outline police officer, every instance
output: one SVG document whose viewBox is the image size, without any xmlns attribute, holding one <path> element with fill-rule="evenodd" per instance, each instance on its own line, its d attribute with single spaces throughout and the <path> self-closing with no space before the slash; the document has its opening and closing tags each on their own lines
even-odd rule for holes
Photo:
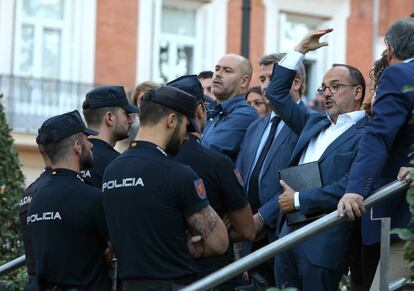
<svg viewBox="0 0 414 291">
<path fill-rule="evenodd" d="M 88 140 L 93 144 L 93 167 L 82 171 L 82 176 L 88 184 L 101 188 L 102 186 L 102 179 L 104 171 L 108 163 L 120 155 L 114 148 L 116 142 L 124 139 L 128 137 L 129 130 L 133 121 L 130 113 L 138 113 L 139 109 L 129 103 L 123 87 L 121 86 L 103 86 L 95 89 L 86 94 L 86 99 L 83 104 L 83 114 L 89 128 L 96 130 L 100 134 Z"/>
<path fill-rule="evenodd" d="M 140 108 L 140 128 L 135 141 L 131 143 L 131 147 L 118 158 L 110 163 L 105 172 L 103 182 L 103 198 L 109 233 L 114 252 L 118 259 L 118 273 L 122 283 L 122 290 L 147 290 L 151 288 L 168 288 L 165 290 L 174 290 L 196 279 L 196 271 L 192 257 L 200 257 L 223 254 L 228 246 L 228 238 L 225 226 L 214 210 L 209 206 L 203 181 L 189 167 L 171 160 L 168 155 L 177 153 L 187 132 L 187 126 L 194 127 L 193 119 L 196 106 L 196 99 L 185 92 L 169 86 L 147 92 L 143 97 Z M 190 233 L 195 236 L 188 240 Z"/>
<path fill-rule="evenodd" d="M 22 235 L 26 260 L 27 271 L 28 275 L 28 279 L 24 288 L 24 291 L 38 291 L 35 269 L 35 263 L 34 259 L 31 239 L 27 227 L 27 221 L 28 211 L 32 200 L 38 189 L 40 189 L 46 182 L 49 178 L 51 173 L 51 162 L 45 153 L 42 146 L 39 143 L 38 147 L 45 164 L 45 168 L 41 175 L 31 184 L 27 188 L 23 193 L 19 205 L 19 212 L 20 228 Z"/>
<path fill-rule="evenodd" d="M 188 141 L 184 142 L 175 160 L 188 165 L 202 178 L 206 188 L 207 196 L 211 206 L 218 214 L 222 218 L 227 215 L 232 226 L 229 232 L 229 234 L 233 241 L 242 240 L 246 240 L 253 241 L 255 237 L 255 228 L 252 213 L 244 191 L 240 174 L 229 157 L 203 147 L 200 143 L 200 133 L 196 131 L 188 132 Z M 198 128 L 203 131 L 206 120 L 206 112 L 204 104 L 204 98 L 203 89 L 196 75 L 187 75 L 179 78 L 167 84 L 185 91 L 198 99 L 194 119 Z M 204 258 L 196 260 L 198 266 L 200 271 L 200 276 L 204 276 L 231 263 L 234 259 L 232 243 L 226 252 L 223 256 L 217 256 L 210 258 Z"/>
<path fill-rule="evenodd" d="M 95 187 L 85 184 L 79 173 L 81 169 L 89 168 L 92 163 L 92 144 L 87 140 L 87 135 L 97 135 L 96 131 L 86 128 L 78 111 L 74 111 L 50 118 L 42 124 L 36 141 L 43 146 L 44 151 L 51 161 L 52 170 L 49 178 L 37 192 L 32 201 L 27 219 L 27 223 L 33 247 L 34 256 L 36 263 L 36 273 L 39 290 L 110 290 L 110 283 L 104 253 L 107 247 L 107 229 L 103 209 L 101 191 Z"/>
</svg>

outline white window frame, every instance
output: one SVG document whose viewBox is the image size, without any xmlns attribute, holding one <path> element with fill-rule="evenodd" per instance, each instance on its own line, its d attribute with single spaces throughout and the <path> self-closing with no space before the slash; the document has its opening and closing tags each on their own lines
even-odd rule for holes
<svg viewBox="0 0 414 291">
<path fill-rule="evenodd" d="M 70 11 L 69 0 L 64 0 L 63 15 L 63 20 L 53 19 L 40 19 L 36 17 L 24 16 L 22 8 L 23 0 L 18 0 L 16 3 L 16 15 L 15 38 L 15 45 L 16 51 L 14 57 L 14 74 L 18 76 L 40 78 L 42 78 L 42 41 L 44 29 L 50 29 L 60 31 L 61 39 L 59 51 L 60 51 L 60 56 L 59 73 L 56 79 L 61 79 L 62 72 L 66 70 L 64 60 L 63 56 L 67 54 L 68 45 L 63 45 L 68 42 L 69 24 L 68 26 Z M 21 71 L 19 67 L 20 59 L 19 49 L 21 44 L 21 29 L 24 24 L 31 25 L 34 29 L 34 36 L 33 67 L 33 72 L 29 74 Z"/>
<path fill-rule="evenodd" d="M 176 0 L 140 0 L 138 5 L 139 17 L 137 43 L 137 69 L 136 80 L 137 84 L 149 80 L 158 80 L 160 76 L 157 76 L 159 65 L 159 43 L 161 31 L 162 4 L 179 8 L 183 7 L 196 9 L 196 26 L 195 41 L 193 55 L 193 72 L 190 73 L 196 74 L 204 70 L 213 70 L 215 62 L 226 52 L 227 26 L 227 4 L 228 0 L 213 0 L 207 3 L 202 0 L 181 1 Z"/>
<path fill-rule="evenodd" d="M 312 98 L 316 96 L 316 92 L 312 92 L 318 87 L 322 80 L 323 74 L 330 68 L 333 63 L 346 63 L 347 37 L 347 20 L 350 14 L 350 0 L 338 0 L 334 1 L 324 0 L 295 0 L 295 5 L 292 5 L 291 1 L 277 0 L 263 0 L 265 15 L 265 54 L 279 52 L 279 46 L 281 34 L 283 27 L 283 21 L 286 20 L 286 13 L 303 15 L 320 19 L 328 19 L 325 21 L 321 22 L 321 27 L 334 27 L 335 31 L 324 38 L 329 42 L 329 46 L 315 52 L 312 52 L 306 55 L 306 59 L 314 63 L 312 67 L 312 71 L 310 76 L 308 76 L 308 98 Z"/>
<path fill-rule="evenodd" d="M 64 5 L 64 15 L 63 20 L 41 19 L 34 17 L 23 16 L 22 5 L 23 0 L 15 0 L 15 17 L 14 21 L 15 31 L 13 38 L 15 44 L 13 53 L 14 67 L 12 66 L 11 73 L 18 77 L 27 77 L 27 84 L 34 84 L 31 78 L 42 78 L 41 71 L 42 34 L 44 28 L 60 29 L 61 33 L 60 56 L 60 74 L 54 78 L 57 81 L 68 81 L 76 83 L 94 83 L 96 25 L 96 0 L 65 0 Z M 44 93 L 39 86 L 32 87 L 30 102 L 26 100 L 21 100 L 19 93 L 23 87 L 15 85 L 14 89 L 14 99 L 15 114 L 24 114 L 53 115 L 75 109 L 80 104 L 79 99 L 83 96 L 76 96 L 72 95 L 68 92 L 60 91 L 53 98 L 53 104 L 43 103 Z M 29 75 L 19 70 L 18 66 L 19 62 L 20 36 L 22 24 L 28 23 L 34 26 L 41 33 L 34 34 L 35 42 L 33 60 L 33 73 Z M 42 82 L 41 85 L 46 84 Z"/>
</svg>

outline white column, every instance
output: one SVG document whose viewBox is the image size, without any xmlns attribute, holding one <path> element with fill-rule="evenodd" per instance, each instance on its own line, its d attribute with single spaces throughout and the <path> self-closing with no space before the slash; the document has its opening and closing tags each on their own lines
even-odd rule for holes
<svg viewBox="0 0 414 291">
<path fill-rule="evenodd" d="M 0 0 L 0 63 L 0 74 L 13 74 L 13 63 L 14 41 L 14 36 L 15 14 L 15 0 Z"/>
</svg>

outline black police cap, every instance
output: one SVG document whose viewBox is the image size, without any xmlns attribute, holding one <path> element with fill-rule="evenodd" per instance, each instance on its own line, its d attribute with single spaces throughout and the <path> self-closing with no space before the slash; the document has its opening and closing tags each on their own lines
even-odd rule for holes
<svg viewBox="0 0 414 291">
<path fill-rule="evenodd" d="M 204 91 L 202 86 L 196 75 L 184 75 L 166 84 L 180 89 L 190 94 L 195 97 L 198 100 L 196 101 L 205 100 Z"/>
<path fill-rule="evenodd" d="M 129 102 L 126 95 L 124 88 L 121 86 L 103 86 L 94 89 L 86 94 L 86 98 L 82 106 L 83 110 L 89 109 L 107 107 L 120 107 L 130 113 L 138 113 L 139 109 L 131 104 Z"/>
<path fill-rule="evenodd" d="M 65 138 L 77 133 L 82 132 L 88 135 L 96 135 L 99 133 L 93 130 L 86 127 L 78 111 L 77 110 L 52 117 L 46 120 L 38 130 L 38 135 L 36 139 L 37 144 L 48 144 L 57 142 Z"/>
<path fill-rule="evenodd" d="M 142 97 L 142 101 L 151 101 L 169 108 L 188 117 L 190 121 L 190 125 L 188 129 L 189 132 L 199 131 L 194 121 L 195 113 L 197 105 L 197 99 L 193 96 L 182 90 L 172 86 L 167 85 L 151 91 L 146 94 Z"/>
</svg>

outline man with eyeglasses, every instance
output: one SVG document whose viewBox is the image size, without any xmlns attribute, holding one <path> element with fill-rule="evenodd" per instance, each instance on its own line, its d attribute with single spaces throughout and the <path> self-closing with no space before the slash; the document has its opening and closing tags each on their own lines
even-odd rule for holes
<svg viewBox="0 0 414 291">
<path fill-rule="evenodd" d="M 303 60 L 305 53 L 329 45 L 325 42 L 319 42 L 320 37 L 332 31 L 332 29 L 323 29 L 310 32 L 274 69 L 272 80 L 267 90 L 267 97 L 281 118 L 299 137 L 290 161 L 290 166 L 300 165 L 312 162 L 318 162 L 322 186 L 305 191 L 297 192 L 284 182 L 280 181 L 283 190 L 279 197 L 279 206 L 283 213 L 287 214 L 296 210 L 305 215 L 321 215 L 334 211 L 339 200 L 345 192 L 348 171 L 357 151 L 357 146 L 367 120 L 365 112 L 360 110 L 365 93 L 365 81 L 360 71 L 352 66 L 341 64 L 336 64 L 325 73 L 322 84 L 318 91 L 324 101 L 324 113 L 309 112 L 300 107 L 290 96 L 289 90 L 296 75 L 298 64 Z M 284 286 L 295 287 L 301 290 L 337 290 L 341 275 L 347 271 L 347 262 L 346 258 L 353 226 L 349 223 L 342 223 L 323 232 L 301 243 L 276 257 L 275 263 L 276 277 L 276 285 L 280 287 Z M 280 236 L 284 236 L 306 225 L 308 221 L 298 223 L 285 223 L 282 228 Z"/>
</svg>

